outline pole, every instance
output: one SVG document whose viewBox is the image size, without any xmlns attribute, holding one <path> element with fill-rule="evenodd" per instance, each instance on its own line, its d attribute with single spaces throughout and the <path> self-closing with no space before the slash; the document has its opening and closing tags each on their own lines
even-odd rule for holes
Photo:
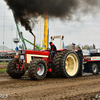
<svg viewBox="0 0 100 100">
<path fill-rule="evenodd" d="M 4 40 L 5 28 L 5 3 L 4 5 L 4 17 L 3 28 L 3 51 L 4 49 Z"/>
<path fill-rule="evenodd" d="M 48 39 L 48 44 L 47 48 L 49 48 L 49 15 L 47 21 L 48 25 L 47 23 L 48 29 L 48 36 L 47 41 Z"/>
<path fill-rule="evenodd" d="M 45 15 L 44 20 L 44 36 L 43 45 L 43 49 L 47 49 L 48 41 L 47 37 L 48 39 L 47 32 L 47 15 Z"/>
<path fill-rule="evenodd" d="M 40 48 L 41 46 L 41 15 L 40 17 Z"/>
</svg>

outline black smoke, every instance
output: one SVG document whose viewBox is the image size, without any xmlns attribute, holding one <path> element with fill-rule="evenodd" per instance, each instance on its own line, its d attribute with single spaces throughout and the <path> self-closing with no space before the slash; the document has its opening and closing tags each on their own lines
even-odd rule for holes
<svg viewBox="0 0 100 100">
<path fill-rule="evenodd" d="M 37 16 L 41 15 L 43 18 L 45 14 L 50 15 L 48 16 L 62 19 L 66 19 L 70 20 L 73 19 L 73 15 L 76 15 L 77 17 L 77 13 L 87 14 L 92 13 L 96 13 L 96 12 L 99 8 L 100 7 L 99 3 L 100 5 L 100 0 L 3 0 L 6 2 L 10 9 L 12 9 L 15 15 L 16 20 L 21 23 L 21 25 L 25 27 L 26 30 L 32 31 L 32 27 L 33 29 L 35 22 L 34 24 L 36 17 L 37 19 Z"/>
</svg>

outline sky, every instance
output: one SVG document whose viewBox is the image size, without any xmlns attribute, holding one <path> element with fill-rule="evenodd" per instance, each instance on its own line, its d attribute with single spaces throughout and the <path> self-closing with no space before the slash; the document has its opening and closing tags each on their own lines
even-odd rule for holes
<svg viewBox="0 0 100 100">
<path fill-rule="evenodd" d="M 51 36 L 55 36 L 64 35 L 64 42 L 65 46 L 66 46 L 70 44 L 75 43 L 77 46 L 80 42 L 82 46 L 86 45 L 91 45 L 95 44 L 96 48 L 100 48 L 100 42 L 99 44 L 100 38 L 100 14 L 97 12 L 99 14 L 95 15 L 91 16 L 91 15 L 82 16 L 79 21 L 73 20 L 69 20 L 71 21 L 66 20 L 54 19 L 56 18 L 49 19 L 49 42 Z M 4 42 L 4 46 L 6 46 L 10 48 L 11 49 L 15 49 L 17 45 L 13 42 L 13 38 L 17 38 L 18 36 L 17 30 L 16 27 L 13 16 L 12 12 L 3 0 L 0 0 L 0 46 L 3 46 L 3 42 Z M 35 26 L 32 31 L 36 36 L 36 44 L 40 44 L 42 47 L 42 43 L 44 35 L 44 19 L 39 16 L 35 25 Z M 27 31 L 26 32 L 25 28 L 20 25 L 20 23 L 19 22 L 19 27 L 21 32 L 23 32 L 23 37 L 32 42 L 34 41 L 34 39 L 32 35 Z M 54 42 L 54 43 L 57 47 L 58 50 L 60 46 L 60 39 L 56 39 Z M 28 48 L 32 49 L 34 47 L 28 43 L 26 43 L 27 47 Z"/>
</svg>

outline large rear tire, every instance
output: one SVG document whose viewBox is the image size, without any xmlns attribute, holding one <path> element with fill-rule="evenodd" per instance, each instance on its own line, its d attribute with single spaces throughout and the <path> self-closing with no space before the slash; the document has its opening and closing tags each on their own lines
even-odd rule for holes
<svg viewBox="0 0 100 100">
<path fill-rule="evenodd" d="M 8 73 L 10 77 L 15 78 L 21 78 L 24 74 L 26 72 L 22 71 L 17 71 L 16 68 L 18 64 L 18 58 L 15 58 L 11 60 L 8 64 L 7 69 L 7 73 Z"/>
<path fill-rule="evenodd" d="M 47 73 L 47 65 L 43 59 L 33 59 L 33 61 L 31 61 L 29 66 L 28 69 L 28 73 L 29 77 L 33 80 L 41 80 L 45 78 Z"/>
<path fill-rule="evenodd" d="M 54 69 L 53 73 L 53 77 L 62 77 L 61 67 L 60 66 L 60 62 L 62 58 L 67 51 L 65 50 L 66 51 L 57 52 L 54 57 L 53 60 L 53 68 L 54 66 L 53 71 Z"/>
<path fill-rule="evenodd" d="M 77 54 L 75 53 L 77 52 L 72 51 L 68 51 L 62 58 L 60 62 L 61 66 L 60 64 L 61 70 L 61 74 L 62 72 L 63 77 L 68 77 L 72 78 L 77 76 L 79 72 L 80 68 L 79 63 L 79 58 Z"/>
</svg>

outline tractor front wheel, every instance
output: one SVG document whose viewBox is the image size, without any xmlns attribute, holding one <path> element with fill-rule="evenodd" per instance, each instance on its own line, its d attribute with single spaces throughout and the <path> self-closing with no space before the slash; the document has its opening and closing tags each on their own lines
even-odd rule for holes
<svg viewBox="0 0 100 100">
<path fill-rule="evenodd" d="M 41 80 L 45 78 L 47 73 L 47 65 L 43 59 L 33 59 L 33 61 L 31 61 L 29 66 L 28 69 L 28 73 L 29 77 L 33 80 Z"/>
<path fill-rule="evenodd" d="M 23 69 L 23 71 L 18 70 L 18 72 L 16 68 L 18 65 L 18 58 L 15 58 L 11 60 L 8 64 L 7 68 L 7 72 L 9 75 L 10 76 L 13 78 L 21 78 L 24 74 L 25 73 Z"/>
</svg>

